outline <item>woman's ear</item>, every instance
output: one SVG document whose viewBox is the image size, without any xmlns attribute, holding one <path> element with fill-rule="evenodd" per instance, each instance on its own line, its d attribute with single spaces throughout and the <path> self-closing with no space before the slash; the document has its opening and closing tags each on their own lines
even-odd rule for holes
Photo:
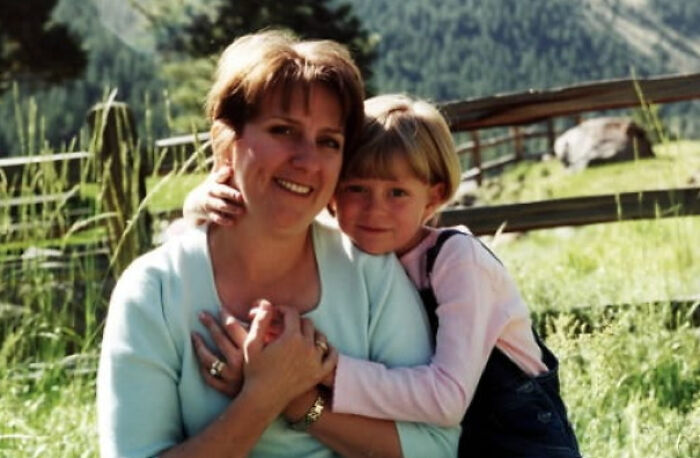
<svg viewBox="0 0 700 458">
<path fill-rule="evenodd" d="M 436 183 L 438 184 L 431 185 L 428 189 L 428 201 L 424 210 L 423 221 L 426 222 L 432 218 L 440 207 L 445 203 L 445 188 L 444 183 Z"/>
<path fill-rule="evenodd" d="M 213 170 L 215 171 L 226 165 L 231 165 L 232 157 L 232 153 L 231 148 L 236 137 L 236 133 L 234 129 L 226 123 L 221 120 L 214 120 L 210 129 L 210 137 L 211 145 L 214 161 Z"/>
<path fill-rule="evenodd" d="M 337 213 L 337 202 L 335 196 L 333 196 L 330 201 L 326 207 L 326 208 L 328 212 L 331 216 L 335 217 Z"/>
</svg>

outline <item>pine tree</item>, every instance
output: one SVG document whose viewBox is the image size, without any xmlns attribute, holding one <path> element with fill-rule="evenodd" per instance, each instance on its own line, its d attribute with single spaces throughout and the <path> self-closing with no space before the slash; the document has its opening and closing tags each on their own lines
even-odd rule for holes
<svg viewBox="0 0 700 458">
<path fill-rule="evenodd" d="M 4 0 L 0 6 L 0 93 L 8 89 L 12 81 L 18 79 L 33 79 L 53 83 L 75 78 L 82 74 L 87 62 L 85 53 L 81 48 L 78 40 L 65 26 L 52 21 L 51 14 L 58 0 Z"/>
</svg>

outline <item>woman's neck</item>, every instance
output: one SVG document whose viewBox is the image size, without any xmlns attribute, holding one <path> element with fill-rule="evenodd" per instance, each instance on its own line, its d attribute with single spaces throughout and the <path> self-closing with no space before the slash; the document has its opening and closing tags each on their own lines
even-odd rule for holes
<svg viewBox="0 0 700 458">
<path fill-rule="evenodd" d="M 279 236 L 275 234 L 262 232 L 246 225 L 241 224 L 231 228 L 210 226 L 208 240 L 217 291 L 224 307 L 240 318 L 247 318 L 248 311 L 256 299 L 265 298 L 273 303 L 293 306 L 302 311 L 311 308 L 315 305 L 320 288 L 313 249 L 311 229 L 300 234 Z"/>
</svg>

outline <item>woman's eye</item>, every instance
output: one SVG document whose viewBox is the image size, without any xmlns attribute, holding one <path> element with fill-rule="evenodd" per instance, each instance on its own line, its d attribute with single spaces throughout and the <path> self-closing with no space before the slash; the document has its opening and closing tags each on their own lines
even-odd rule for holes
<svg viewBox="0 0 700 458">
<path fill-rule="evenodd" d="M 293 133 L 293 129 L 291 126 L 287 125 L 272 125 L 274 126 L 270 127 L 270 131 L 272 134 L 281 135 L 290 135 Z"/>
<path fill-rule="evenodd" d="M 327 148 L 336 150 L 340 150 L 341 148 L 341 143 L 337 140 L 333 138 L 324 138 L 319 141 L 320 145 Z"/>
</svg>

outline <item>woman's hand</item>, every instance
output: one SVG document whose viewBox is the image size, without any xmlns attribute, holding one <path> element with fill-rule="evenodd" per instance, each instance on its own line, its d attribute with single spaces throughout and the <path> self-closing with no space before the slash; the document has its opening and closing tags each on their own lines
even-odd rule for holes
<svg viewBox="0 0 700 458">
<path fill-rule="evenodd" d="M 240 192 L 229 184 L 234 172 L 230 166 L 223 166 L 208 176 L 204 182 L 192 190 L 187 196 L 183 206 L 183 217 L 198 224 L 209 221 L 215 224 L 223 226 L 232 226 L 245 212 L 245 205 Z"/>
<path fill-rule="evenodd" d="M 284 407 L 296 398 L 312 389 L 335 368 L 337 361 L 337 352 L 323 345 L 316 345 L 316 333 L 312 321 L 300 317 L 296 310 L 285 306 L 273 307 L 268 301 L 261 301 L 244 345 L 245 364 L 244 369 L 246 385 L 255 386 L 264 391 L 278 403 Z M 275 317 L 275 308 L 282 316 L 283 330 L 277 339 L 266 344 L 266 337 Z"/>
<path fill-rule="evenodd" d="M 222 310 L 221 315 L 221 323 L 208 313 L 204 312 L 200 314 L 200 320 L 207 328 L 215 344 L 223 359 L 219 359 L 206 345 L 202 337 L 197 333 L 192 333 L 192 339 L 196 355 L 200 364 L 200 371 L 206 383 L 210 386 L 223 394 L 232 398 L 238 394 L 243 383 L 243 353 L 242 348 L 248 333 L 233 316 Z M 218 360 L 223 364 L 222 369 L 217 373 L 212 374 L 211 370 Z"/>
</svg>

